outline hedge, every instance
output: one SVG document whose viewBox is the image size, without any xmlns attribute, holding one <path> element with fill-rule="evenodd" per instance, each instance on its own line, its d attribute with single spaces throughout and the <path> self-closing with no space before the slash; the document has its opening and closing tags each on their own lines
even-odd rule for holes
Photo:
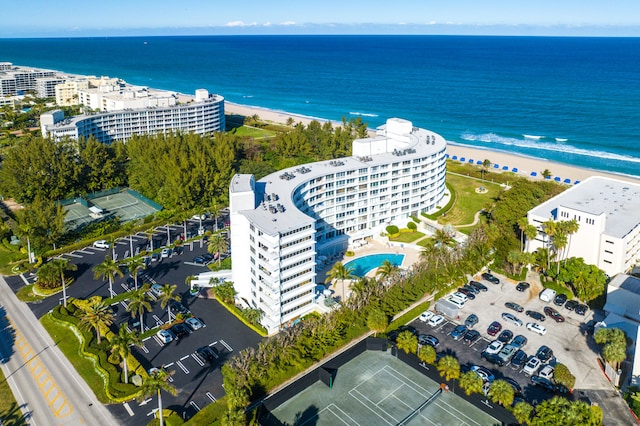
<svg viewBox="0 0 640 426">
<path fill-rule="evenodd" d="M 422 212 L 421 214 L 425 217 L 432 220 L 436 220 L 442 215 L 450 210 L 455 202 L 457 197 L 457 194 L 454 188 L 448 183 L 446 183 L 446 187 L 450 194 L 449 202 L 445 205 L 446 206 L 435 213 L 429 214 Z"/>
<path fill-rule="evenodd" d="M 400 316 L 391 322 L 387 328 L 386 333 L 396 329 L 403 325 L 407 324 L 415 319 L 424 311 L 428 309 L 431 303 L 429 300 L 425 302 L 421 303 L 415 307 Z"/>
</svg>

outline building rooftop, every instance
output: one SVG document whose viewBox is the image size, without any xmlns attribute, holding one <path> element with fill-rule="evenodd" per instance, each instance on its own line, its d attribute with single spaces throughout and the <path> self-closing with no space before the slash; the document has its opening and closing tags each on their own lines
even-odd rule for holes
<svg viewBox="0 0 640 426">
<path fill-rule="evenodd" d="M 635 183 L 597 176 L 593 176 L 570 188 L 559 195 L 533 209 L 530 214 L 543 217 L 558 219 L 553 212 L 560 206 L 596 216 L 606 214 L 606 223 L 604 233 L 613 237 L 622 238 L 640 224 L 640 185 Z"/>
<path fill-rule="evenodd" d="M 447 148 L 444 138 L 428 130 L 410 127 L 410 133 L 398 136 L 397 133 L 387 134 L 387 125 L 379 126 L 377 136 L 354 141 L 354 150 L 365 152 L 364 146 L 371 142 L 372 154 L 346 157 L 333 160 L 322 161 L 289 168 L 271 174 L 258 181 L 255 186 L 257 206 L 254 210 L 241 211 L 254 225 L 267 234 L 272 235 L 284 233 L 309 223 L 314 223 L 315 219 L 301 212 L 294 204 L 293 197 L 297 188 L 311 180 L 332 174 L 369 167 L 385 165 L 435 154 Z M 390 119 L 392 124 L 403 123 L 411 123 L 398 119 Z M 385 147 L 385 152 L 380 152 L 381 146 Z"/>
<path fill-rule="evenodd" d="M 638 278 L 624 274 L 618 274 L 612 279 L 608 285 L 610 289 L 613 288 L 619 288 L 630 292 L 635 294 L 640 295 L 640 278 Z"/>
</svg>

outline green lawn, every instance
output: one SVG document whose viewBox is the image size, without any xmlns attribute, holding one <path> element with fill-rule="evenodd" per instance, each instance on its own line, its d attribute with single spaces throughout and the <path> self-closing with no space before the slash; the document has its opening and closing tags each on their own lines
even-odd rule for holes
<svg viewBox="0 0 640 426">
<path fill-rule="evenodd" d="M 390 238 L 391 241 L 405 243 L 411 243 L 425 235 L 424 233 L 417 231 L 415 232 L 402 232 L 398 237 Z"/>
<path fill-rule="evenodd" d="M 238 127 L 229 132 L 230 133 L 238 136 L 249 137 L 257 139 L 268 138 L 274 137 L 276 133 L 273 131 L 254 127 L 242 126 L 243 127 Z"/>
<path fill-rule="evenodd" d="M 27 285 L 18 290 L 17 295 L 18 299 L 23 302 L 36 302 L 44 299 L 44 297 L 39 296 L 33 293 L 33 289 L 34 285 L 32 283 L 31 285 Z"/>
<path fill-rule="evenodd" d="M 9 425 L 20 426 L 28 424 L 24 418 L 20 409 L 8 384 L 2 370 L 0 370 L 0 419 L 4 424 Z"/>
<path fill-rule="evenodd" d="M 447 173 L 447 183 L 453 187 L 456 192 L 457 196 L 455 203 L 445 216 L 439 217 L 439 222 L 443 224 L 451 224 L 455 226 L 469 224 L 473 222 L 475 213 L 483 209 L 489 203 L 493 202 L 494 197 L 503 189 L 499 185 L 449 173 Z M 488 190 L 483 194 L 476 193 L 476 189 L 482 186 Z"/>
</svg>

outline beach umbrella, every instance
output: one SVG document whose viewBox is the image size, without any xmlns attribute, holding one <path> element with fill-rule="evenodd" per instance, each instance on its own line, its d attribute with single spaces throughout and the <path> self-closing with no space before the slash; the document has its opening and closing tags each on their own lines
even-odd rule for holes
<svg viewBox="0 0 640 426">
<path fill-rule="evenodd" d="M 457 160 L 458 158 L 455 154 L 452 158 L 452 160 Z"/>
<path fill-rule="evenodd" d="M 512 168 L 512 172 L 517 173 L 518 173 L 518 168 L 514 168 L 516 167 Z"/>
<path fill-rule="evenodd" d="M 546 176 L 544 177 L 546 180 L 550 180 L 551 178 L 551 176 Z"/>
<path fill-rule="evenodd" d="M 472 163 L 473 165 L 474 161 L 473 159 L 469 159 L 468 161 L 471 165 Z"/>
<path fill-rule="evenodd" d="M 482 165 L 483 163 L 483 161 L 479 160 L 477 160 L 476 163 L 476 165 Z"/>
<path fill-rule="evenodd" d="M 530 173 L 530 176 L 535 177 L 537 176 L 537 172 L 533 171 Z"/>
<path fill-rule="evenodd" d="M 465 162 L 466 158 L 465 157 L 461 157 L 460 160 L 460 162 Z"/>
<path fill-rule="evenodd" d="M 449 158 L 451 156 L 449 154 L 445 154 L 445 158 Z"/>
<path fill-rule="evenodd" d="M 580 183 L 579 179 L 578 181 L 577 179 L 575 182 L 574 180 L 574 185 L 576 185 Z"/>
<path fill-rule="evenodd" d="M 499 164 L 494 164 L 494 168 L 497 169 L 499 169 L 500 165 L 499 167 Z"/>
<path fill-rule="evenodd" d="M 565 180 L 564 178 L 564 183 L 569 184 L 571 184 L 571 179 L 567 178 Z"/>
<path fill-rule="evenodd" d="M 504 166 L 503 165 L 502 170 L 507 171 L 509 170 L 509 167 L 508 166 Z"/>
<path fill-rule="evenodd" d="M 557 182 L 560 182 L 561 180 L 561 178 L 557 176 L 555 178 L 554 176 L 554 180 Z"/>
</svg>

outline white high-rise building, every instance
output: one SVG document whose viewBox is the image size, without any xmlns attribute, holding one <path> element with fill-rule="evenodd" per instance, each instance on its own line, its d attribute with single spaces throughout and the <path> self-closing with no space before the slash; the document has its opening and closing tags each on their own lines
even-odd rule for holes
<svg viewBox="0 0 640 426">
<path fill-rule="evenodd" d="M 314 295 L 317 257 L 328 257 L 346 250 L 349 240 L 370 236 L 393 223 L 404 226 L 410 216 L 434 210 L 445 194 L 446 144 L 442 137 L 430 131 L 414 127 L 410 121 L 394 118 L 379 128 L 375 137 L 355 140 L 352 147 L 352 156 L 285 169 L 256 181 L 252 175 L 234 175 L 230 187 L 230 209 L 233 282 L 239 298 L 252 307 L 263 311 L 262 325 L 273 335 L 283 326 L 316 308 Z"/>
<path fill-rule="evenodd" d="M 570 237 L 568 246 L 564 249 L 563 258 L 582 257 L 586 263 L 595 265 L 611 276 L 627 271 L 640 261 L 640 184 L 597 176 L 587 179 L 529 211 L 527 216 L 529 223 L 537 227 L 538 236 L 528 244 L 528 251 L 533 252 L 539 248 L 552 245 L 552 241 L 543 231 L 543 223 L 549 220 L 558 221 L 576 220 L 579 225 L 578 231 Z"/>
</svg>

